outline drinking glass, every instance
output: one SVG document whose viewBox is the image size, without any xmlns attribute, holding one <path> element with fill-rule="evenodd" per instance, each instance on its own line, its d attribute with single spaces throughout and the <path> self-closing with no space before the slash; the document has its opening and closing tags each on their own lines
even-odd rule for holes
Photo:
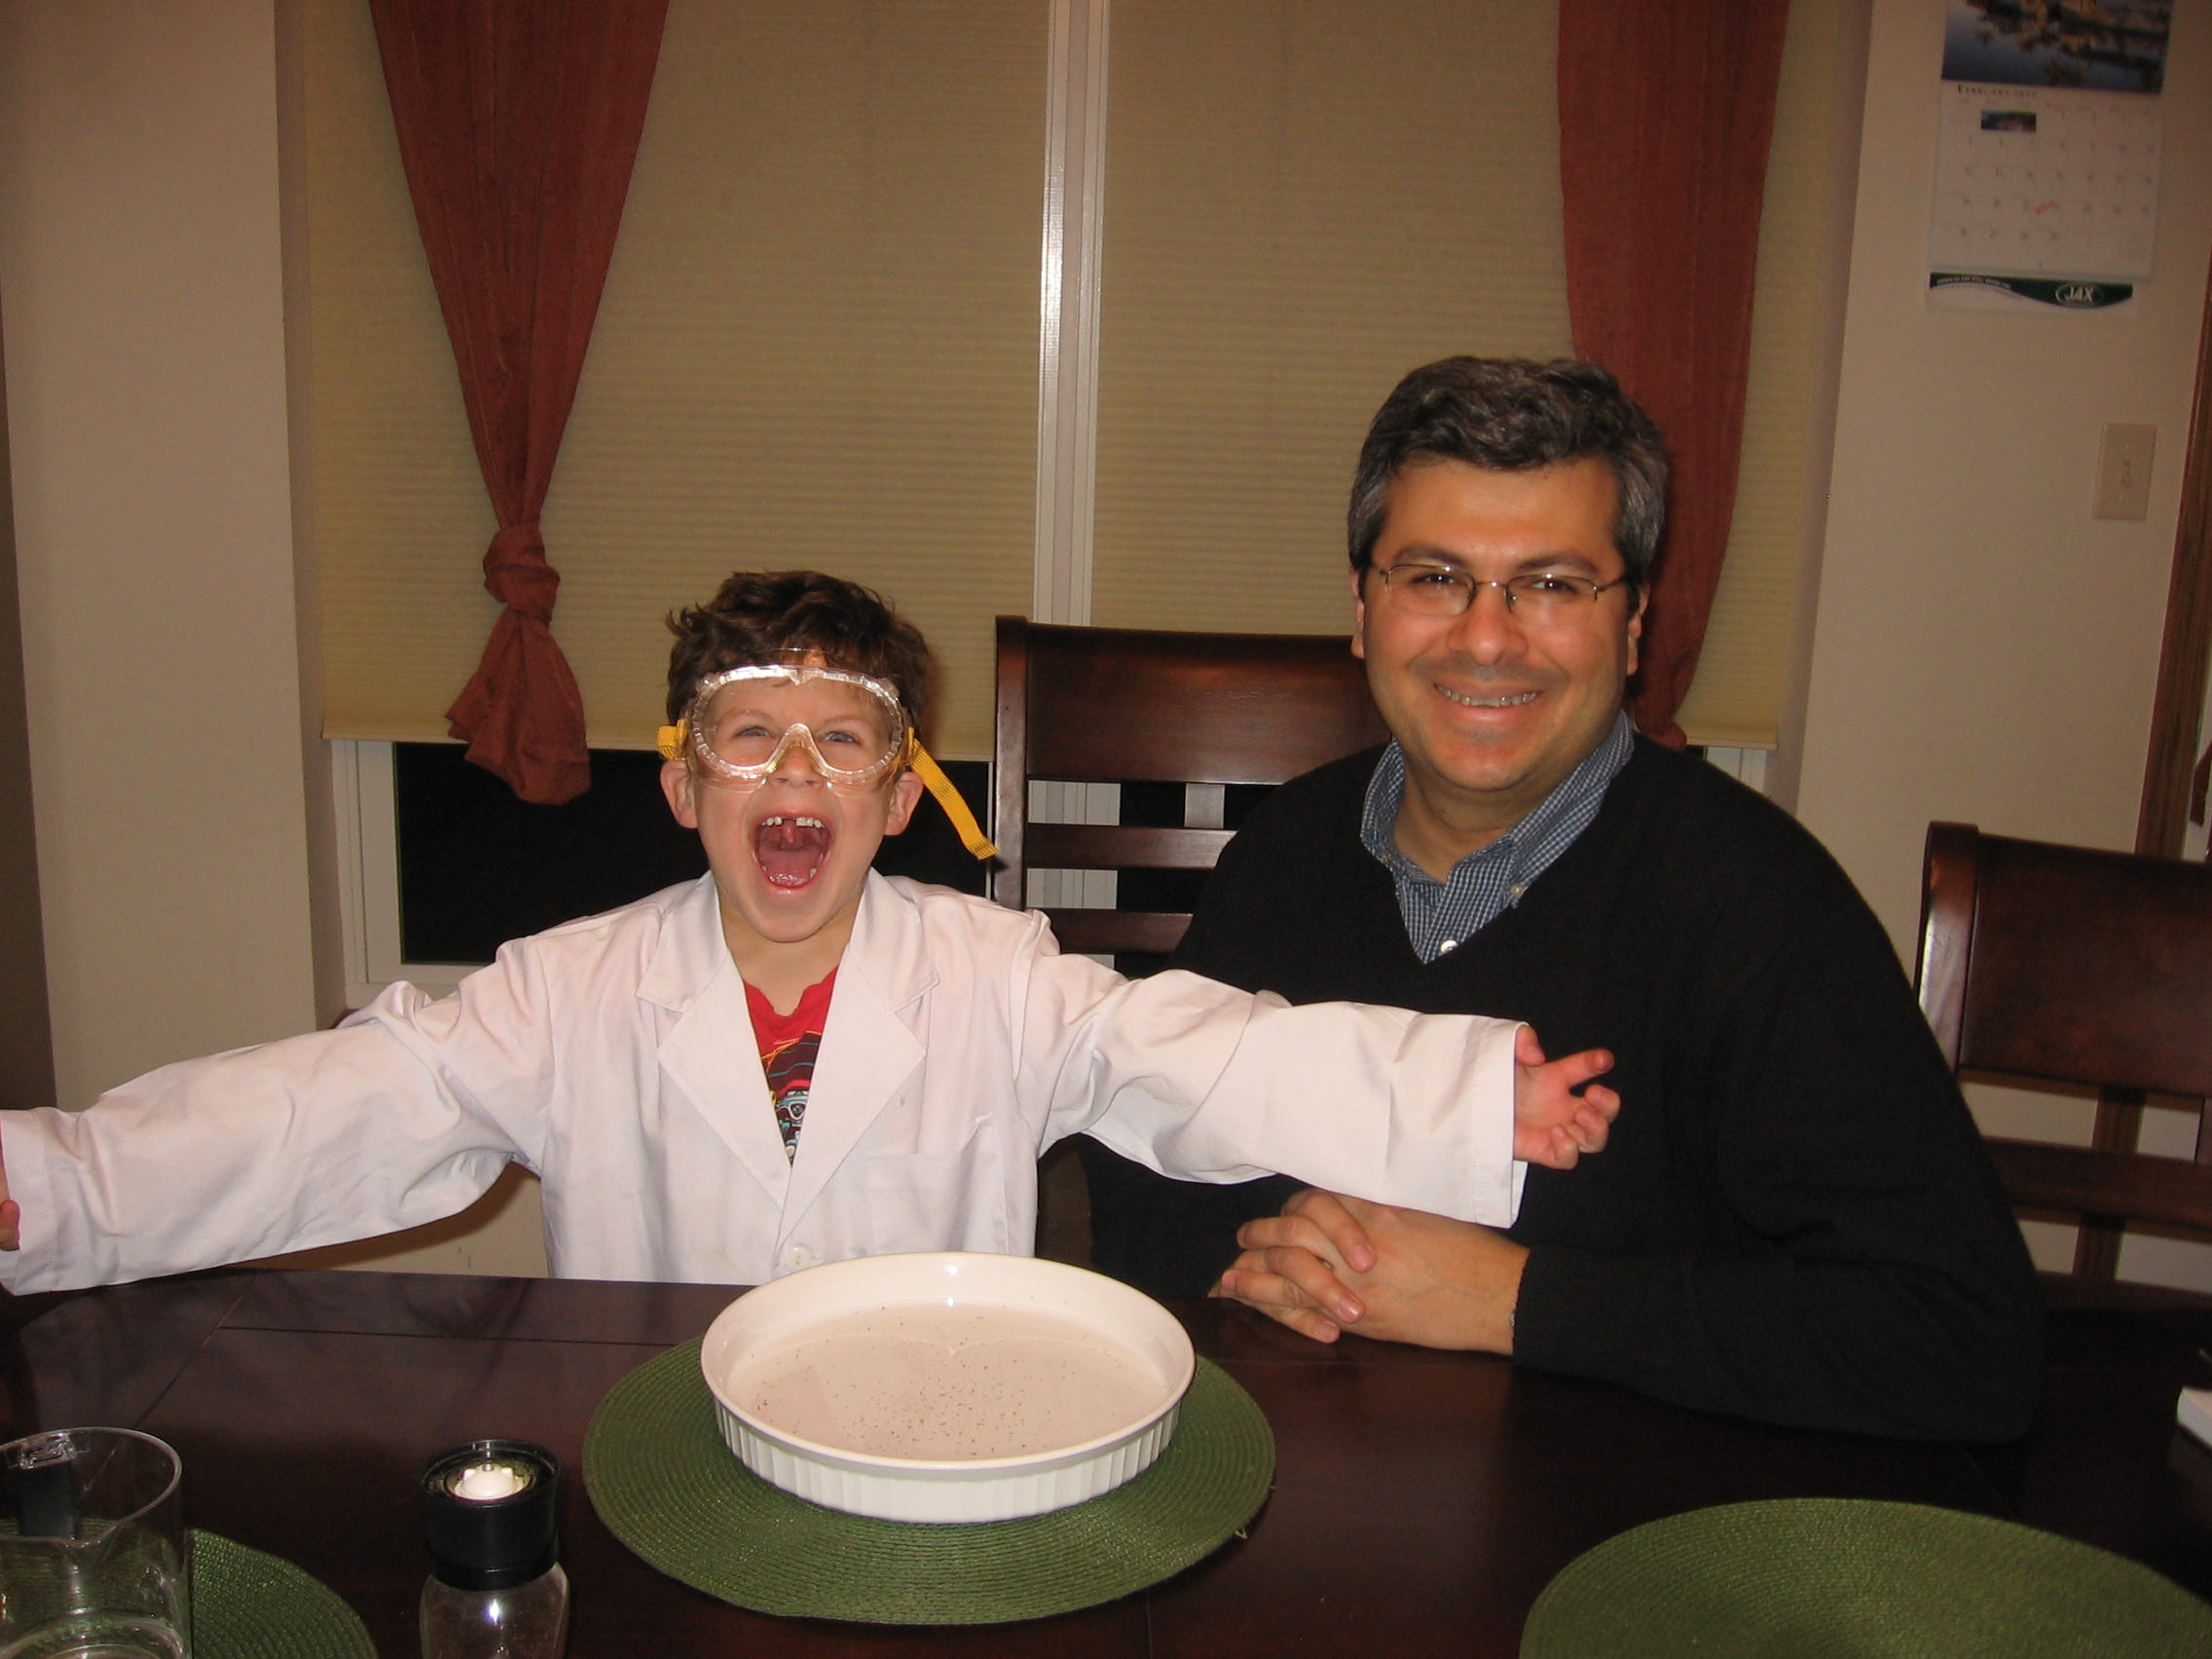
<svg viewBox="0 0 2212 1659">
<path fill-rule="evenodd" d="M 190 1562 L 180 1504 L 181 1465 L 175 1451 L 159 1439 L 130 1430 L 93 1427 L 46 1432 L 0 1445 L 0 1659 L 186 1659 L 190 1651 Z"/>
</svg>

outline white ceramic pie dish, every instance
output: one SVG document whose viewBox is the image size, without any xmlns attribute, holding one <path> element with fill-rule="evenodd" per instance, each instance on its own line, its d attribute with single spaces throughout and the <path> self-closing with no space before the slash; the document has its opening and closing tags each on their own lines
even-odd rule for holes
<svg viewBox="0 0 2212 1659">
<path fill-rule="evenodd" d="M 804 1499 L 853 1513 L 906 1522 L 971 1523 L 1036 1515 L 1099 1496 L 1147 1468 L 1167 1445 L 1196 1364 L 1188 1335 L 1162 1306 L 1126 1285 L 1082 1269 L 1031 1258 L 967 1252 L 864 1257 L 806 1270 L 750 1291 L 722 1311 L 704 1337 L 701 1365 L 724 1441 L 755 1474 Z M 1042 1444 L 1072 1420 L 1095 1431 L 1064 1444 Z M 932 1456 L 898 1456 L 886 1447 L 917 1445 Z M 1014 1455 L 988 1455 L 992 1446 L 1024 1443 Z"/>
</svg>

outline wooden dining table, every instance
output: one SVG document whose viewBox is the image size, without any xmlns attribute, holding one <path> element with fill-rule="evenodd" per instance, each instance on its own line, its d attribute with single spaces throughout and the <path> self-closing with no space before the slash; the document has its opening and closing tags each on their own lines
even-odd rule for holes
<svg viewBox="0 0 2212 1659">
<path fill-rule="evenodd" d="M 1152 1591 L 1055 1618 L 997 1626 L 902 1627 L 780 1618 L 733 1607 L 662 1575 L 627 1551 L 597 1518 L 579 1480 L 582 1444 L 595 1408 L 614 1382 L 657 1353 L 701 1334 L 733 1288 L 405 1274 L 232 1270 L 91 1292 L 58 1305 L 0 1341 L 0 1426 L 6 1437 L 77 1423 L 140 1427 L 181 1451 L 192 1523 L 306 1567 L 352 1604 L 387 1656 L 418 1652 L 413 1620 L 425 1567 L 414 1477 L 424 1456 L 479 1435 L 540 1441 L 562 1458 L 561 1547 L 573 1591 L 573 1656 L 933 1654 L 1084 1655 L 1513 1655 L 1530 1605 L 1550 1579 L 1585 1549 L 1637 1525 L 1706 1505 L 1801 1494 L 1899 1499 L 2016 1519 L 2129 1556 L 2212 1598 L 2212 1452 L 2174 1427 L 2175 1401 L 2212 1329 L 2197 1311 L 2055 1312 L 2040 1415 L 2024 1442 L 1981 1449 L 1776 1428 L 1681 1409 L 1611 1385 L 1523 1371 L 1502 1360 L 1349 1340 L 1324 1347 L 1221 1303 L 1176 1307 L 1201 1354 L 1221 1364 L 1262 1406 L 1277 1443 L 1274 1489 L 1243 1536 Z"/>
</svg>

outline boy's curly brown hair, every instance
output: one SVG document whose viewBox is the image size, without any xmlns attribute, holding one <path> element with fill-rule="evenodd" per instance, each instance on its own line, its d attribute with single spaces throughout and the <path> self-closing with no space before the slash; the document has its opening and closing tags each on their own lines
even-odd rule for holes
<svg viewBox="0 0 2212 1659">
<path fill-rule="evenodd" d="M 672 612 L 667 623 L 675 637 L 667 682 L 667 718 L 672 723 L 682 718 L 701 680 L 722 669 L 770 663 L 789 651 L 818 651 L 829 666 L 881 678 L 896 687 L 911 721 L 918 729 L 925 712 L 932 667 L 929 648 L 921 633 L 870 588 L 815 571 L 739 571 L 729 576 L 710 602 Z"/>
</svg>

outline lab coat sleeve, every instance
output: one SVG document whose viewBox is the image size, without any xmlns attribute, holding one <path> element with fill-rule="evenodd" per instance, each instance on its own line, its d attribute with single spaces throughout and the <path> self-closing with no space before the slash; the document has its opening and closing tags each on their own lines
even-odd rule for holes
<svg viewBox="0 0 2212 1659">
<path fill-rule="evenodd" d="M 461 996 L 432 1002 L 412 985 L 396 984 L 341 1027 L 162 1067 L 109 1092 L 81 1114 L 54 1109 L 6 1114 L 0 1140 L 11 1194 L 22 1207 L 22 1250 L 0 1256 L 0 1280 L 15 1294 L 121 1282 L 364 1237 L 440 1219 L 468 1206 L 525 1148 L 499 1122 L 535 1089 L 548 1057 L 514 1042 L 514 1003 L 533 991 L 506 962 L 474 977 Z"/>
<path fill-rule="evenodd" d="M 1171 1176 L 1218 1184 L 1278 1172 L 1328 1190 L 1500 1228 L 1512 1224 L 1526 1170 L 1513 1157 L 1515 1022 L 1349 1004 L 1288 1005 L 1274 995 L 1247 993 L 1181 970 L 1128 982 L 1084 959 L 1045 954 L 1031 970 L 1027 1040 L 1050 1075 L 1038 1081 L 1051 1097 L 1052 1136 L 1084 1130 L 1124 1156 Z"/>
</svg>

